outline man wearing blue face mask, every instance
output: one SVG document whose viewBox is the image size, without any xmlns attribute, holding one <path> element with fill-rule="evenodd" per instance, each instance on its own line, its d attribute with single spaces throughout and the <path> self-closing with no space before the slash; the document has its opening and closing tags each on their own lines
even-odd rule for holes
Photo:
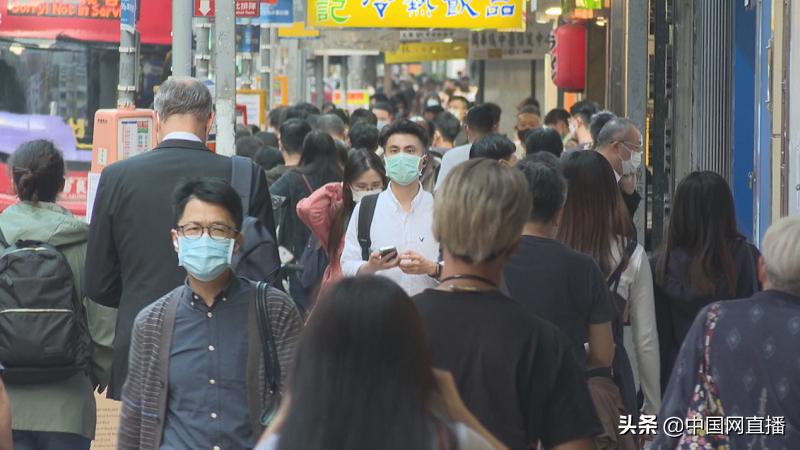
<svg viewBox="0 0 800 450">
<path fill-rule="evenodd" d="M 343 276 L 351 276 L 376 273 L 387 277 L 398 283 L 410 296 L 436 286 L 441 267 L 438 262 L 439 246 L 432 233 L 433 196 L 421 188 L 420 175 L 427 161 L 428 134 L 420 125 L 408 120 L 398 120 L 384 129 L 381 138 L 385 159 L 387 176 L 390 180 L 388 189 L 373 198 L 372 221 L 360 219 L 363 205 L 369 203 L 370 197 L 363 199 L 354 209 L 346 232 L 344 249 L 341 258 Z M 365 223 L 371 223 L 366 230 L 368 238 L 364 240 L 358 230 Z"/>
<path fill-rule="evenodd" d="M 206 178 L 180 184 L 173 195 L 175 226 L 171 233 L 179 263 L 189 273 L 186 282 L 140 312 L 134 322 L 128 376 L 122 390 L 122 406 L 118 449 L 252 448 L 263 430 L 261 419 L 276 407 L 283 378 L 288 370 L 303 323 L 296 306 L 285 293 L 272 288 L 265 292 L 270 327 L 260 325 L 256 308 L 257 287 L 248 280 L 235 276 L 230 267 L 232 257 L 244 240 L 239 232 L 243 218 L 240 196 L 222 179 Z M 264 357 L 262 334 L 270 337 L 274 345 Z M 269 385 L 270 375 L 274 377 L 275 385 Z"/>
</svg>

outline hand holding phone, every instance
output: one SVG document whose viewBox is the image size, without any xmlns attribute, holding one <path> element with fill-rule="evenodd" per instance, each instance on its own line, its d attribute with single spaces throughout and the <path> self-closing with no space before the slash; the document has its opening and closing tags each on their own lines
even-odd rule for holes
<svg viewBox="0 0 800 450">
<path fill-rule="evenodd" d="M 385 258 L 393 254 L 397 254 L 397 248 L 394 246 L 387 246 L 379 249 L 379 252 L 381 259 Z"/>
</svg>

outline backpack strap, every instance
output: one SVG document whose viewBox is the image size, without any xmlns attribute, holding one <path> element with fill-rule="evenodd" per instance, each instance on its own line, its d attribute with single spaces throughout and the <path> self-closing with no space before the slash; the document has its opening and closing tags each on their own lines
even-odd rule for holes
<svg viewBox="0 0 800 450">
<path fill-rule="evenodd" d="M 380 194 L 374 194 L 364 198 L 360 201 L 358 224 L 358 241 L 361 247 L 363 261 L 368 261 L 370 256 L 370 248 L 372 244 L 371 239 L 371 227 L 378 199 Z"/>
<path fill-rule="evenodd" d="M 231 157 L 232 164 L 231 185 L 237 192 L 241 198 L 242 206 L 243 216 L 247 217 L 249 214 L 252 184 L 252 163 L 248 158 L 236 155 Z"/>
<path fill-rule="evenodd" d="M 268 300 L 268 296 L 269 284 L 265 282 L 258 282 L 256 286 L 256 307 L 260 333 L 264 357 L 265 373 L 266 395 L 276 395 L 279 391 L 279 384 L 281 376 L 281 372 L 279 360 L 269 315 Z M 267 416 L 276 413 L 268 410 L 263 412 L 261 420 L 262 424 L 270 422 L 272 418 Z"/>
<path fill-rule="evenodd" d="M 637 245 L 637 241 L 632 239 L 628 239 L 625 251 L 627 258 L 623 258 L 613 273 L 608 277 L 608 286 L 612 292 L 616 292 L 617 289 L 621 280 L 621 275 L 627 267 L 626 262 L 629 262 L 635 252 Z"/>
<path fill-rule="evenodd" d="M 309 195 L 313 194 L 314 190 L 311 185 L 308 179 L 305 174 L 301 174 L 302 179 L 309 193 Z"/>
</svg>

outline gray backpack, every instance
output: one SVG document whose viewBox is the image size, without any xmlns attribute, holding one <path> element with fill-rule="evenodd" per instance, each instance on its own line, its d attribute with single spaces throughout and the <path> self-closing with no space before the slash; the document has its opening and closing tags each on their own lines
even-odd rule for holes
<svg viewBox="0 0 800 450">
<path fill-rule="evenodd" d="M 76 290 L 72 271 L 64 255 L 54 246 L 36 241 L 19 241 L 9 245 L 0 231 L 0 243 L 4 248 L 0 254 L 0 360 L 5 367 L 3 378 L 7 383 L 26 384 L 46 383 L 65 379 L 79 372 L 87 370 L 91 344 L 85 312 Z"/>
</svg>

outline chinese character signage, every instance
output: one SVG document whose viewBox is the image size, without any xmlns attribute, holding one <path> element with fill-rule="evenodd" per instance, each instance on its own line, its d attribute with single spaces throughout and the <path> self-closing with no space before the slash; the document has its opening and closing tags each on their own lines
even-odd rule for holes
<svg viewBox="0 0 800 450">
<path fill-rule="evenodd" d="M 456 41 L 451 43 L 437 42 L 402 43 L 397 50 L 390 52 L 385 52 L 385 63 L 390 64 L 412 63 L 416 62 L 457 59 L 466 59 L 468 55 L 468 43 L 465 41 Z"/>
<path fill-rule="evenodd" d="M 524 0 L 308 0 L 308 26 L 319 27 L 413 28 L 453 28 L 476 29 L 524 29 Z"/>
<path fill-rule="evenodd" d="M 10 15 L 49 17 L 80 18 L 119 19 L 121 14 L 120 9 L 120 0 L 76 0 L 68 1 L 46 0 L 8 0 L 7 11 Z"/>
<path fill-rule="evenodd" d="M 550 36 L 552 28 L 550 25 L 530 24 L 525 32 L 508 32 L 484 31 L 471 33 L 469 44 L 469 58 L 476 60 L 499 59 L 514 59 L 523 60 L 543 59 L 550 48 Z"/>
</svg>

